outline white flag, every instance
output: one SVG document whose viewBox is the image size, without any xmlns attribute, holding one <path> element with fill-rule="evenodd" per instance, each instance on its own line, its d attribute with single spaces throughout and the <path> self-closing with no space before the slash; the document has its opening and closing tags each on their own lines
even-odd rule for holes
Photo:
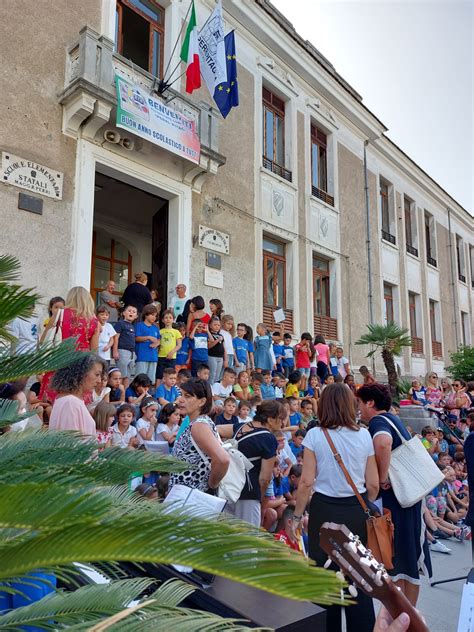
<svg viewBox="0 0 474 632">
<path fill-rule="evenodd" d="M 218 85 L 227 81 L 227 73 L 224 34 L 224 24 L 222 14 L 222 7 L 221 0 L 219 0 L 214 10 L 204 25 L 199 33 L 198 41 L 201 73 L 212 97 L 215 89 Z"/>
</svg>

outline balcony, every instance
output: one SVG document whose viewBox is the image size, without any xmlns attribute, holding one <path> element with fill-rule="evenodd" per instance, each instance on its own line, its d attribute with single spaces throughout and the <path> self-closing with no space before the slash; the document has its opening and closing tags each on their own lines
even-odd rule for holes
<svg viewBox="0 0 474 632">
<path fill-rule="evenodd" d="M 286 169 L 277 163 L 269 159 L 262 155 L 262 163 L 264 168 L 281 177 L 289 182 L 292 182 L 292 172 Z"/>
<path fill-rule="evenodd" d="M 394 245 L 396 244 L 396 240 L 395 236 L 386 231 L 382 229 L 381 231 L 382 235 L 382 238 L 386 241 L 393 244 Z"/>
<path fill-rule="evenodd" d="M 276 324 L 273 317 L 273 312 L 279 308 L 274 306 L 268 305 L 263 305 L 263 324 L 272 331 L 280 328 L 281 324 L 283 324 L 284 333 L 294 333 L 293 318 L 293 310 L 288 309 L 284 308 L 285 317 L 285 321 L 282 323 Z"/>
<path fill-rule="evenodd" d="M 215 109 L 204 103 L 196 103 L 171 88 L 162 97 L 155 92 L 156 78 L 114 52 L 114 42 L 85 25 L 79 33 L 79 41 L 70 48 L 67 54 L 65 88 L 58 97 L 63 109 L 63 134 L 77 139 L 82 138 L 108 146 L 112 149 L 114 144 L 117 151 L 141 152 L 145 154 L 168 150 L 125 129 L 118 129 L 115 124 L 115 115 L 118 103 L 114 76 L 119 75 L 140 88 L 144 93 L 162 102 L 166 108 L 181 117 L 194 122 L 200 142 L 199 158 L 193 163 L 183 155 L 177 157 L 183 164 L 183 181 L 199 193 L 206 176 L 217 173 L 217 169 L 227 161 L 218 151 L 218 122 Z"/>
<path fill-rule="evenodd" d="M 437 260 L 430 256 L 427 256 L 427 263 L 435 267 L 437 267 Z"/>
<path fill-rule="evenodd" d="M 418 249 L 407 243 L 406 246 L 406 251 L 416 257 L 418 257 Z"/>
<path fill-rule="evenodd" d="M 337 332 L 337 319 L 332 318 L 327 316 L 314 315 L 313 321 L 314 335 L 323 335 L 327 339 L 334 341 L 338 339 Z"/>
<path fill-rule="evenodd" d="M 462 274 L 458 274 L 458 276 L 459 280 L 463 282 L 464 283 L 466 283 L 466 276 Z"/>
<path fill-rule="evenodd" d="M 422 355 L 423 353 L 423 339 L 416 337 L 412 337 L 412 353 Z"/>
<path fill-rule="evenodd" d="M 327 204 L 333 207 L 334 207 L 334 197 L 330 195 L 326 192 L 318 188 L 313 185 L 312 188 L 312 196 L 313 196 L 323 201 Z"/>
<path fill-rule="evenodd" d="M 434 340 L 431 342 L 432 350 L 432 354 L 433 358 L 440 359 L 444 358 L 443 357 L 442 348 L 442 343 Z"/>
</svg>

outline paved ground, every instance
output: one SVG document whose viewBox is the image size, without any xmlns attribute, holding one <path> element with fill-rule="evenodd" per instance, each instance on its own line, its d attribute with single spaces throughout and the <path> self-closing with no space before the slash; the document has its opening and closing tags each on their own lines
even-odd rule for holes
<svg viewBox="0 0 474 632">
<path fill-rule="evenodd" d="M 431 587 L 427 581 L 423 580 L 418 607 L 422 612 L 426 619 L 430 632 L 456 632 L 464 581 L 458 581 Z M 431 554 L 433 566 L 433 581 L 445 579 L 467 575 L 471 567 L 471 541 L 461 543 L 455 540 L 442 540 L 452 551 L 450 555 L 435 553 Z"/>
</svg>

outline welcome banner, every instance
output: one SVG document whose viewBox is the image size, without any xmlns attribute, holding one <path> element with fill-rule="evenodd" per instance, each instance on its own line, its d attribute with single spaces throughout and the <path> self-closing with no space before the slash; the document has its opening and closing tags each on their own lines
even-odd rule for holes
<svg viewBox="0 0 474 632">
<path fill-rule="evenodd" d="M 128 130 L 135 135 L 145 139 L 186 159 L 198 164 L 200 155 L 200 142 L 195 121 L 184 116 L 158 99 L 148 95 L 142 87 L 130 83 L 118 75 L 115 76 L 118 101 L 116 123 L 117 127 Z"/>
</svg>

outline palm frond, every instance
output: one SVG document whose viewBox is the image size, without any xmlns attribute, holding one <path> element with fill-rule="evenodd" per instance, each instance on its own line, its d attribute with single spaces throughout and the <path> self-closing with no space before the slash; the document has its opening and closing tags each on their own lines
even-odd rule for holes
<svg viewBox="0 0 474 632">
<path fill-rule="evenodd" d="M 68 339 L 56 346 L 50 346 L 42 347 L 36 351 L 26 353 L 19 355 L 10 355 L 10 353 L 4 350 L 0 352 L 0 383 L 12 381 L 19 379 L 22 377 L 53 371 L 71 364 L 81 357 L 82 352 L 75 350 L 75 339 Z"/>
<path fill-rule="evenodd" d="M 86 440 L 77 433 L 71 432 L 53 432 L 46 430 L 31 430 L 18 433 L 8 433 L 2 437 L 0 453 L 0 485 L 4 485 L 24 482 L 51 483 L 74 486 L 91 483 L 97 486 L 124 484 L 132 472 L 144 473 L 150 471 L 167 472 L 179 472 L 189 469 L 189 465 L 169 457 L 146 451 L 126 450 L 116 447 L 109 448 L 98 454 L 96 440 Z"/>
<path fill-rule="evenodd" d="M 19 421 L 21 421 L 35 415 L 35 411 L 29 411 L 23 414 L 19 415 L 18 412 L 19 406 L 19 402 L 15 400 L 10 400 L 0 399 L 0 428 L 8 426 Z"/>
<path fill-rule="evenodd" d="M 339 583 L 334 574 L 311 565 L 299 554 L 274 540 L 272 536 L 245 523 L 230 520 L 222 514 L 211 521 L 155 502 L 142 502 L 137 504 L 133 512 L 127 511 L 120 516 L 120 504 L 106 516 L 76 515 L 75 524 L 67 524 L 66 518 L 46 533 L 31 530 L 29 538 L 18 543 L 13 539 L 10 545 L 0 550 L 0 578 L 17 577 L 34 568 L 49 567 L 54 564 L 65 565 L 73 562 L 92 563 L 96 561 L 128 561 L 186 565 L 242 582 L 289 598 L 327 603 L 336 600 Z M 8 528 L 18 525 L 14 508 L 8 503 L 9 509 L 3 512 L 3 527 Z M 43 505 L 42 494 L 38 493 L 34 502 Z M 83 495 L 91 495 L 91 490 L 85 490 Z"/>
<path fill-rule="evenodd" d="M 40 297 L 29 289 L 23 289 L 17 285 L 0 284 L 0 338 L 8 342 L 16 340 L 7 329 L 6 326 L 14 319 L 18 317 L 27 317 L 31 316 L 34 310 L 35 304 Z"/>
<path fill-rule="evenodd" d="M 409 335 L 407 335 L 409 330 L 401 327 L 396 323 L 392 321 L 385 325 L 375 324 L 368 324 L 367 326 L 368 332 L 360 337 L 355 343 L 358 345 L 372 345 L 380 348 L 388 346 L 393 350 L 395 346 L 402 347 L 407 346 L 411 346 L 411 339 Z"/>
<path fill-rule="evenodd" d="M 5 283 L 14 281 L 18 280 L 20 272 L 21 265 L 19 260 L 15 257 L 10 255 L 0 255 L 0 283 Z"/>
<path fill-rule="evenodd" d="M 61 592 L 53 593 L 37 602 L 8 612 L 0 617 L 0 630 L 18 630 L 19 626 L 31 625 L 40 626 L 46 629 L 52 629 L 58 625 L 63 628 L 69 623 L 75 623 L 79 620 L 86 622 L 95 621 L 99 618 L 113 614 L 125 607 L 133 600 L 137 599 L 148 589 L 153 585 L 154 581 L 149 579 L 128 579 L 109 583 L 82 587 L 72 592 Z M 50 623 L 54 620 L 54 626 Z"/>
</svg>

